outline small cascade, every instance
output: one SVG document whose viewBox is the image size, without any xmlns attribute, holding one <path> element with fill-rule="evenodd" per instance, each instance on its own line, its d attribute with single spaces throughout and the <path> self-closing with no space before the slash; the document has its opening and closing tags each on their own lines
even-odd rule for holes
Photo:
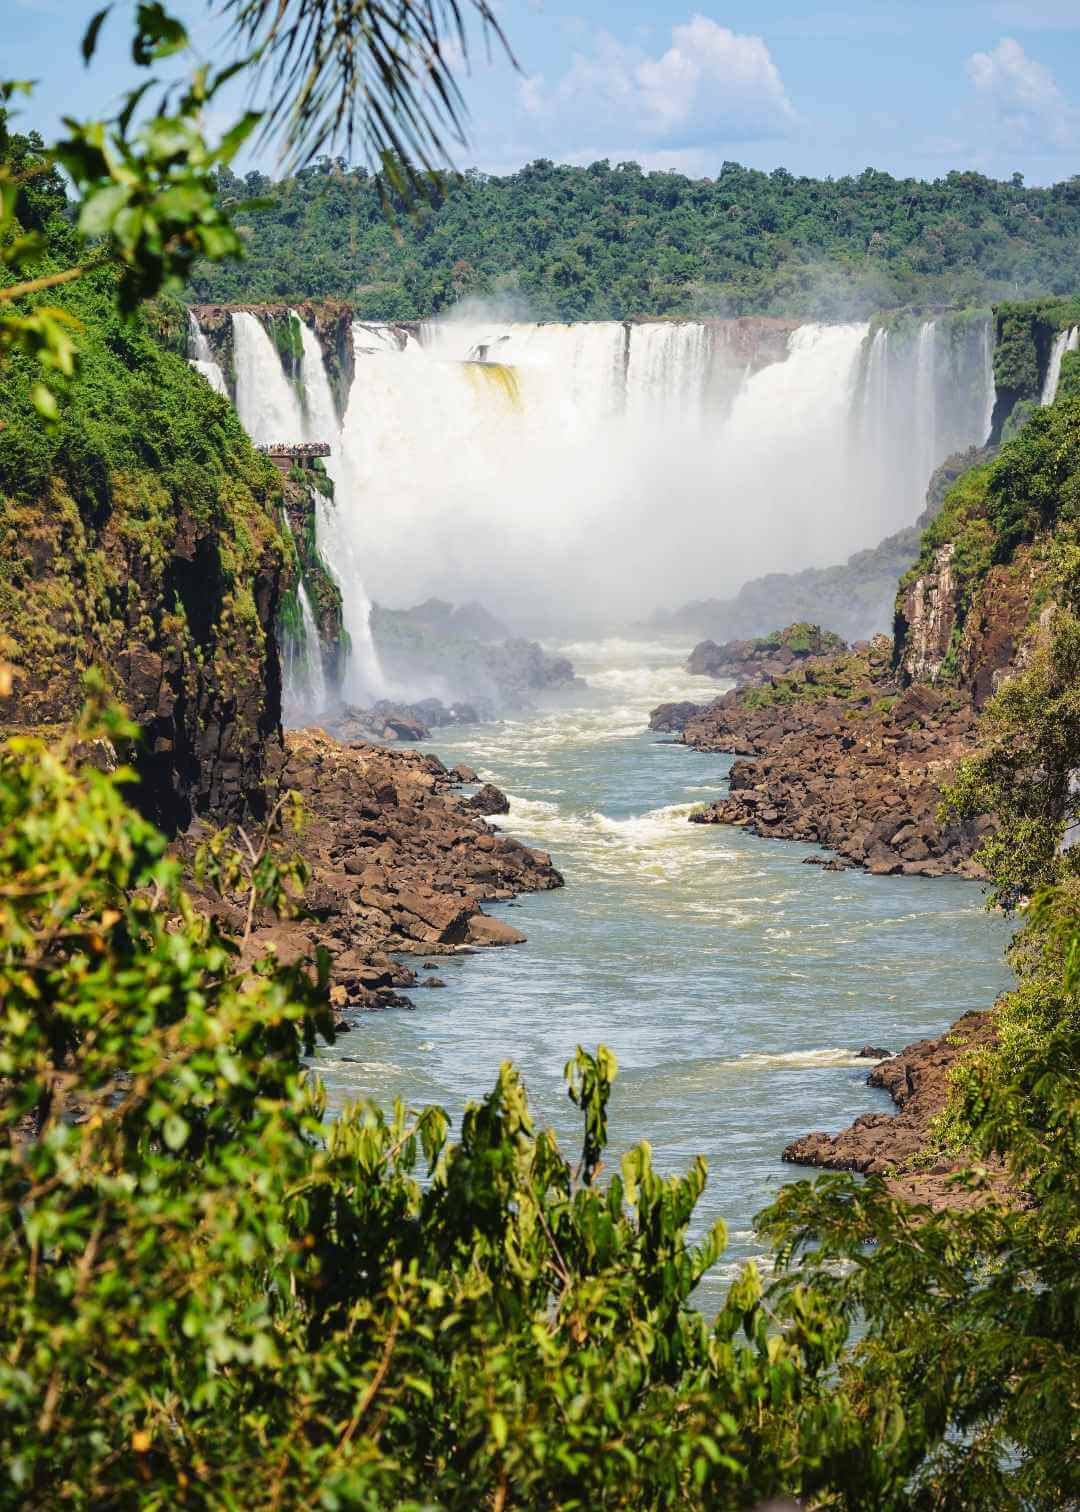
<svg viewBox="0 0 1080 1512">
<path fill-rule="evenodd" d="M 625 379 L 627 416 L 634 422 L 654 423 L 658 420 L 687 429 L 697 428 L 702 423 L 709 382 L 711 346 L 709 329 L 701 322 L 649 322 L 631 326 Z"/>
<path fill-rule="evenodd" d="M 287 727 L 299 727 L 324 713 L 328 705 L 328 696 L 318 629 L 309 597 L 302 581 L 296 587 L 301 613 L 301 635 L 286 633 L 283 637 L 283 699 L 284 721 Z"/>
<path fill-rule="evenodd" d="M 236 407 L 242 424 L 255 443 L 328 441 L 332 449 L 327 470 L 335 484 L 336 503 L 332 506 L 320 497 L 316 515 L 316 549 L 342 586 L 344 623 L 350 646 L 342 694 L 351 702 L 365 703 L 386 691 L 370 630 L 370 601 L 364 589 L 361 568 L 363 556 L 348 533 L 341 530 L 341 513 L 353 513 L 348 472 L 341 464 L 340 430 L 319 342 L 307 325 L 300 321 L 302 349 L 299 390 L 286 378 L 276 347 L 260 321 L 249 312 L 233 312 Z"/>
<path fill-rule="evenodd" d="M 914 391 L 915 423 L 912 439 L 916 477 L 929 481 L 932 471 L 943 458 L 939 455 L 937 442 L 938 402 L 938 362 L 937 321 L 928 319 L 920 326 L 916 346 Z"/>
<path fill-rule="evenodd" d="M 224 396 L 228 396 L 227 386 L 221 369 L 214 357 L 208 340 L 193 314 L 189 309 L 188 314 L 188 361 L 193 368 L 200 372 L 214 390 Z"/>
<path fill-rule="evenodd" d="M 984 444 L 991 434 L 996 397 L 996 387 L 994 371 L 994 324 L 991 317 L 983 322 L 981 333 L 981 348 L 982 364 L 981 385 L 984 399 L 980 428 Z"/>
<path fill-rule="evenodd" d="M 306 440 L 331 440 L 332 451 L 326 467 L 335 489 L 335 504 L 320 498 L 317 505 L 316 534 L 318 549 L 342 587 L 342 615 L 350 647 L 342 693 L 346 701 L 363 704 L 383 695 L 386 690 L 370 627 L 371 602 L 364 588 L 360 557 L 347 530 L 342 529 L 343 514 L 351 514 L 351 478 L 341 456 L 341 430 L 321 348 L 313 331 L 301 320 L 300 329 L 302 346 L 301 377 Z"/>
<path fill-rule="evenodd" d="M 1046 374 L 1040 399 L 1040 406 L 1046 406 L 1053 403 L 1057 393 L 1064 356 L 1069 351 L 1076 351 L 1080 345 L 1080 326 L 1073 326 L 1058 333 L 1052 346 Z"/>
<path fill-rule="evenodd" d="M 331 387 L 321 347 L 315 334 L 294 312 L 290 312 L 299 325 L 302 348 L 300 371 L 301 410 L 304 422 L 303 440 L 310 441 L 335 443 L 340 428 Z"/>
</svg>

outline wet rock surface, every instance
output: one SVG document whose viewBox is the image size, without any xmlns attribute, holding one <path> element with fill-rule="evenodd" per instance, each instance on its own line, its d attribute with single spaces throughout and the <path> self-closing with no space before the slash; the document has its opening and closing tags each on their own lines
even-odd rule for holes
<svg viewBox="0 0 1080 1512">
<path fill-rule="evenodd" d="M 474 724 L 489 721 L 495 717 L 491 704 L 458 702 L 448 705 L 433 696 L 413 703 L 399 703 L 383 699 L 367 708 L 346 704 L 322 718 L 329 735 L 343 742 L 416 742 L 428 739 L 434 729 L 463 724 Z"/>
<path fill-rule="evenodd" d="M 271 946 L 285 962 L 313 959 L 318 946 L 326 947 L 331 959 L 331 1001 L 340 1012 L 411 1004 L 397 989 L 417 985 L 417 973 L 390 954 L 418 955 L 429 970 L 435 958 L 473 947 L 518 944 L 527 938 L 519 929 L 483 911 L 483 903 L 508 901 L 519 893 L 559 888 L 563 880 L 548 856 L 494 831 L 456 792 L 456 780 L 436 756 L 357 743 L 345 745 L 314 729 L 287 733 L 277 788 L 299 792 L 308 820 L 302 834 L 285 848 L 302 853 L 312 872 L 304 900 L 305 917 L 284 921 L 258 917 L 244 954 L 253 961 Z M 243 923 L 240 907 L 197 896 L 197 901 L 239 932 Z M 185 843 L 190 848 L 202 837 L 195 829 Z M 436 978 L 422 985 L 443 985 Z"/>
<path fill-rule="evenodd" d="M 945 1108 L 951 1071 L 965 1055 L 991 1043 L 995 1037 L 991 1012 L 974 1012 L 964 1015 L 940 1037 L 921 1040 L 907 1046 L 900 1053 L 873 1066 L 866 1084 L 888 1092 L 898 1112 L 867 1112 L 838 1134 L 812 1132 L 786 1146 L 782 1158 L 789 1163 L 886 1176 L 889 1190 L 908 1201 L 929 1204 L 933 1209 L 967 1207 L 986 1201 L 986 1192 L 973 1192 L 954 1186 L 950 1178 L 965 1167 L 964 1161 L 943 1160 L 926 1170 L 912 1167 L 928 1142 L 931 1120 Z M 1006 1189 L 1001 1171 L 992 1170 L 989 1190 L 1003 1197 Z"/>
<path fill-rule="evenodd" d="M 510 812 L 510 804 L 505 794 L 492 784 L 486 783 L 466 802 L 466 806 L 471 812 L 487 816 L 506 814 Z"/>
</svg>

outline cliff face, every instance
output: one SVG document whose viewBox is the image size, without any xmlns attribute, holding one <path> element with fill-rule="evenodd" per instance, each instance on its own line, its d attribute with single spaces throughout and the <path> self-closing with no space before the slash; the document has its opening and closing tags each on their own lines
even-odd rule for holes
<svg viewBox="0 0 1080 1512">
<path fill-rule="evenodd" d="M 301 476 L 294 471 L 283 480 L 283 496 L 285 513 L 297 555 L 299 573 L 312 608 L 319 639 L 319 651 L 328 688 L 337 689 L 342 682 L 348 648 L 344 628 L 342 595 L 340 587 L 318 551 L 316 517 L 319 493 L 333 501 L 333 484 L 324 471 L 312 469 Z M 300 607 L 287 598 L 285 618 Z M 287 622 L 282 628 L 288 634 Z"/>
<path fill-rule="evenodd" d="M 0 702 L 0 725 L 14 729 L 67 722 L 83 702 L 83 673 L 95 665 L 144 731 L 130 757 L 141 781 L 134 799 L 161 826 L 173 832 L 199 811 L 236 815 L 261 808 L 264 781 L 280 757 L 281 678 L 274 626 L 293 560 L 276 528 L 282 486 L 272 467 L 253 451 L 228 404 L 177 355 L 160 349 L 141 322 L 124 325 L 113 312 L 106 282 L 81 286 L 68 305 L 83 322 L 81 375 L 64 398 L 57 426 L 47 431 L 29 404 L 30 366 L 12 359 L 0 373 L 0 564 L 0 651 L 16 668 L 12 694 Z"/>
<path fill-rule="evenodd" d="M 299 334 L 292 316 L 294 310 L 315 333 L 321 346 L 339 417 L 344 413 L 353 376 L 352 308 L 345 300 L 304 300 L 293 306 L 275 303 L 243 304 L 204 304 L 191 306 L 191 311 L 208 340 L 224 376 L 231 395 L 235 398 L 235 376 L 233 360 L 232 312 L 239 311 L 250 313 L 263 322 L 274 339 L 286 371 L 291 378 L 297 376 L 301 351 Z"/>
<path fill-rule="evenodd" d="M 1025 662 L 1039 634 L 1040 616 L 1051 596 L 1055 538 L 1060 512 L 1067 508 L 1076 485 L 1070 463 L 1080 400 L 1064 394 L 1051 406 L 1033 411 L 1018 434 L 958 478 L 946 492 L 942 508 L 925 533 L 919 560 L 899 585 L 894 626 L 894 663 L 904 684 L 923 683 L 955 689 L 977 709 Z"/>
</svg>

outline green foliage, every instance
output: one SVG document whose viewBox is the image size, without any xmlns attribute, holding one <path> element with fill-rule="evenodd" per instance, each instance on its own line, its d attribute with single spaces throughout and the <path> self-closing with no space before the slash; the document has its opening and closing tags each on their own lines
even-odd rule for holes
<svg viewBox="0 0 1080 1512">
<path fill-rule="evenodd" d="M 21 738 L 0 752 L 0 1130 L 0 1369 L 3 1502 L 78 1505 L 441 1505 L 466 1507 L 512 1483 L 518 1500 L 565 1506 L 623 1504 L 627 1482 L 640 1504 L 740 1505 L 746 1487 L 814 1479 L 816 1454 L 789 1410 L 817 1411 L 812 1383 L 844 1334 L 804 1299 L 781 1316 L 782 1332 L 771 1335 L 752 1267 L 711 1332 L 688 1301 L 724 1242 L 719 1225 L 692 1247 L 686 1233 L 706 1177 L 699 1159 L 685 1178 L 656 1175 L 647 1144 L 630 1151 L 605 1187 L 598 1184 L 614 1058 L 578 1052 L 568 1071 L 586 1131 L 576 1177 L 547 1132 L 535 1130 L 521 1083 L 505 1066 L 492 1094 L 465 1112 L 459 1145 L 448 1145 L 445 1115 L 356 1105 L 325 1126 L 321 1089 L 301 1068 L 318 1032 L 330 1037 L 324 983 L 269 959 L 246 966 L 235 945 L 189 909 L 159 835 L 123 805 L 120 774 L 73 766 L 76 752 Z M 287 896 L 267 841 L 237 858 L 219 836 L 202 852 L 201 875 L 267 904 Z M 132 733 L 113 715 L 105 730 L 89 719 L 77 733 L 82 742 Z M 428 1180 L 412 1176 L 421 1152 Z"/>
<path fill-rule="evenodd" d="M 1043 190 L 996 182 L 974 173 L 952 173 L 930 184 L 875 172 L 823 181 L 779 171 L 769 174 L 726 162 L 715 179 L 694 180 L 667 171 L 643 172 L 636 163 L 573 167 L 540 160 L 504 177 L 469 171 L 443 194 L 386 225 L 382 209 L 395 190 L 386 177 L 326 157 L 277 184 L 260 174 L 220 176 L 222 197 L 273 195 L 275 206 L 255 219 L 239 209 L 233 219 L 249 231 L 248 256 L 241 267 L 199 267 L 190 283 L 194 299 L 206 302 L 282 301 L 333 296 L 351 300 L 362 319 L 416 319 L 475 295 L 540 319 L 763 313 L 830 318 L 868 316 L 885 307 L 956 304 L 968 312 L 1021 292 L 1062 294 L 1080 285 L 1080 195 L 1073 180 Z"/>
<path fill-rule="evenodd" d="M 1021 303 L 1003 302 L 995 308 L 994 378 L 997 391 L 1006 393 L 1012 403 L 1018 400 L 1038 401 L 1053 341 L 1061 330 L 1080 322 L 1080 298 L 1074 294 L 1067 298 L 1046 299 Z M 1057 289 L 1063 292 L 1065 286 L 1057 285 Z"/>
<path fill-rule="evenodd" d="M 844 644 L 841 638 L 830 630 L 823 630 L 819 624 L 801 621 L 754 640 L 755 649 L 768 651 L 786 648 L 798 655 L 825 655 L 843 648 Z"/>
<path fill-rule="evenodd" d="M 1056 1033 L 1016 1087 L 972 1076 L 966 1095 L 983 1154 L 1005 1151 L 1038 1200 L 1034 1209 L 931 1219 L 846 1176 L 787 1187 L 761 1224 L 780 1245 L 777 1277 L 766 1290 L 755 1265 L 744 1267 L 711 1325 L 692 1306 L 696 1286 L 724 1247 L 722 1225 L 688 1239 L 707 1172 L 699 1158 L 685 1176 L 660 1176 L 642 1142 L 602 1182 L 614 1057 L 577 1051 L 566 1072 L 585 1130 L 576 1168 L 532 1117 L 521 1081 L 505 1065 L 491 1094 L 466 1109 L 456 1144 L 441 1110 L 352 1104 L 328 1124 L 321 1088 L 302 1066 L 319 1032 L 329 1038 L 325 977 L 247 956 L 187 904 L 161 837 L 122 803 L 123 775 L 78 764 L 79 750 L 132 733 L 108 710 L 89 717 L 61 751 L 21 738 L 0 750 L 0 1238 L 0 1500 L 8 1505 L 472 1508 L 487 1502 L 528 1507 L 741 1508 L 783 1491 L 824 1507 L 1055 1507 L 1076 1490 L 1077 1320 L 1073 1263 L 1080 1157 L 1075 1044 Z M 265 904 L 288 904 L 292 884 L 277 865 L 272 823 L 260 844 L 215 836 L 203 853 L 202 877 Z M 1079 923 L 1060 904 L 1046 905 L 1068 966 L 1061 987 L 1076 998 Z M 857 1315 L 866 1331 L 852 1354 L 842 1352 Z M 1052 1143 L 1029 1123 L 1037 1099 Z"/>
</svg>

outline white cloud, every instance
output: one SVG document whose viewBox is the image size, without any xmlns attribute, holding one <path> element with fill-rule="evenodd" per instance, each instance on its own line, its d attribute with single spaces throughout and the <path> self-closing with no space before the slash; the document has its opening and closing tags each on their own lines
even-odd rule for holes
<svg viewBox="0 0 1080 1512">
<path fill-rule="evenodd" d="M 1029 56 L 1014 38 L 1003 38 L 992 52 L 975 52 L 968 61 L 968 73 L 977 91 L 989 107 L 998 126 L 1020 146 L 1034 142 L 1060 147 L 1068 146 L 1076 137 L 1076 115 L 1047 68 Z"/>
<path fill-rule="evenodd" d="M 519 102 L 533 119 L 545 119 L 561 137 L 596 129 L 597 122 L 630 125 L 648 141 L 687 145 L 708 140 L 760 139 L 786 135 L 797 117 L 765 42 L 760 37 L 738 34 L 697 13 L 687 22 L 673 27 L 669 47 L 657 57 L 623 44 L 606 32 L 597 33 L 590 51 L 576 53 L 569 71 L 550 89 L 540 75 L 525 79 L 519 87 Z"/>
</svg>

